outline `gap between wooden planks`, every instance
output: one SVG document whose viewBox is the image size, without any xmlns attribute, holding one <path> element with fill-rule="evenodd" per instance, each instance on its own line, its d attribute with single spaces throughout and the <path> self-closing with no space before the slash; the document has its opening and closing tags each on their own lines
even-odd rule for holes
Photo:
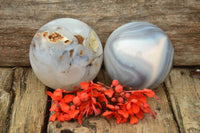
<svg viewBox="0 0 200 133">
<path fill-rule="evenodd" d="M 195 133 L 200 133 L 200 127 L 199 125 L 200 121 L 200 96 L 200 79 L 192 79 L 189 75 L 190 69 L 174 68 L 171 72 L 165 83 L 155 90 L 157 95 L 159 96 L 163 103 L 157 104 L 154 99 L 149 99 L 149 102 L 152 108 L 156 110 L 157 114 L 157 119 L 153 120 L 149 114 L 145 115 L 145 118 L 136 125 L 130 125 L 129 123 L 121 124 L 116 124 L 114 119 L 106 120 L 102 118 L 98 117 L 94 117 L 84 120 L 83 125 L 80 125 L 76 122 L 66 122 L 62 123 L 58 122 L 50 122 L 48 126 L 48 133 L 67 132 L 93 132 L 102 133 L 106 132 L 110 133 L 115 132 L 133 132 L 142 133 L 151 132 L 174 133 L 178 132 Z M 46 106 L 47 99 L 46 92 L 46 87 L 41 83 L 37 79 L 31 70 L 26 68 L 18 68 L 14 70 L 10 68 L 0 68 L 0 132 L 42 132 L 42 127 L 46 125 L 44 125 L 44 121 Z M 101 81 L 107 84 L 111 82 L 104 70 L 102 70 L 99 74 L 96 80 Z M 170 105 L 172 105 L 172 110 L 175 115 L 175 120 L 170 108 Z M 167 101 L 166 93 L 168 97 Z"/>
</svg>

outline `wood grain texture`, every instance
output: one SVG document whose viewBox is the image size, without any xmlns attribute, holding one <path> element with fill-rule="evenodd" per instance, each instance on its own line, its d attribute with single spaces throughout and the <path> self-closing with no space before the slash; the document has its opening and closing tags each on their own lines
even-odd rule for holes
<svg viewBox="0 0 200 133">
<path fill-rule="evenodd" d="M 13 72 L 14 71 L 10 68 L 0 68 L 0 133 L 6 133 L 8 128 L 8 121 L 10 109 L 12 101 L 12 98 L 13 94 L 11 90 L 12 86 Z"/>
<path fill-rule="evenodd" d="M 25 68 L 17 68 L 15 71 L 14 77 L 13 88 L 15 91 L 15 97 L 13 106 L 12 110 L 12 114 L 10 124 L 9 133 L 40 133 L 42 129 L 44 123 L 44 119 L 46 110 L 47 98 L 46 91 L 46 87 L 38 80 L 34 74 L 31 69 Z"/>
<path fill-rule="evenodd" d="M 64 132 L 75 133 L 123 133 L 161 133 L 159 132 L 166 133 L 178 133 L 178 129 L 176 123 L 173 118 L 173 115 L 170 109 L 166 95 L 164 90 L 164 86 L 161 85 L 155 90 L 157 95 L 161 98 L 162 102 L 162 103 L 158 104 L 155 100 L 156 99 L 149 99 L 149 103 L 153 110 L 154 109 L 157 113 L 157 119 L 153 120 L 150 114 L 146 114 L 143 120 L 138 123 L 139 124 L 133 125 L 132 125 L 128 123 L 120 124 L 116 124 L 116 121 L 113 119 L 107 120 L 101 117 L 91 117 L 84 120 L 82 125 L 78 124 L 78 122 L 57 122 L 59 121 L 53 122 L 49 122 L 48 127 L 48 133 L 60 133 Z M 106 81 L 109 85 L 111 80 L 109 79 L 107 74 L 105 70 L 101 70 L 96 80 L 101 81 L 105 83 Z"/>
<path fill-rule="evenodd" d="M 152 23 L 164 30 L 171 40 L 174 46 L 175 50 L 174 65 L 200 65 L 200 59 L 199 61 L 200 51 L 200 0 L 164 0 L 160 1 L 152 0 L 108 0 L 104 1 L 92 0 L 52 0 L 53 1 L 45 0 L 20 0 L 16 1 L 10 0 L 0 0 L 0 39 L 0 66 L 30 66 L 28 57 L 29 47 L 32 38 L 38 29 L 47 22 L 57 18 L 66 17 L 75 18 L 87 23 L 89 25 L 96 31 L 104 45 L 110 33 L 118 27 L 126 23 L 134 21 L 147 21 Z"/>
<path fill-rule="evenodd" d="M 179 125 L 181 133 L 199 133 L 200 131 L 200 79 L 195 79 L 190 77 L 190 70 L 188 69 L 184 69 L 176 68 L 178 69 L 173 69 L 169 76 L 169 77 L 166 81 L 166 83 L 167 89 L 169 93 L 169 97 L 171 101 L 174 112 Z"/>
</svg>

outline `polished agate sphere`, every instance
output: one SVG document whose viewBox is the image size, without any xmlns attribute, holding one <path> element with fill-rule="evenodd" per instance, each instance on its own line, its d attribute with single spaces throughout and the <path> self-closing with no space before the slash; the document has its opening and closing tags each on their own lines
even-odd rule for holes
<svg viewBox="0 0 200 133">
<path fill-rule="evenodd" d="M 72 90 L 74 86 L 79 85 L 80 82 L 84 81 L 93 80 L 96 76 L 100 69 L 102 63 L 103 55 L 103 51 L 101 43 L 96 33 L 85 23 L 75 19 L 69 18 L 60 18 L 62 19 L 57 19 L 50 22 L 41 27 L 37 32 L 33 38 L 30 47 L 29 55 L 30 57 L 30 62 L 34 72 L 38 78 L 40 80 L 46 85 L 54 89 L 61 88 L 67 90 Z"/>
<path fill-rule="evenodd" d="M 107 41 L 105 46 L 104 53 L 104 59 L 105 67 L 107 71 L 109 76 L 113 79 L 118 79 L 122 83 L 132 87 L 136 89 L 151 88 L 155 88 L 164 81 L 170 70 L 172 65 L 174 51 L 173 46 L 171 42 L 167 36 L 161 29 L 154 25 L 146 22 L 133 22 L 124 25 L 115 30 L 110 36 Z"/>
</svg>

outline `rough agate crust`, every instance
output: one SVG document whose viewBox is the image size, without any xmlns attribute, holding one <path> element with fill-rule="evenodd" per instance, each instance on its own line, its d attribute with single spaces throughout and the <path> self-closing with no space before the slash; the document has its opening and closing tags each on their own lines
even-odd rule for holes
<svg viewBox="0 0 200 133">
<path fill-rule="evenodd" d="M 103 55 L 103 51 L 101 43 L 96 33 L 86 24 L 78 20 L 70 18 L 60 18 L 62 19 L 57 19 L 50 22 L 41 27 L 35 35 L 32 40 L 29 53 L 30 58 L 30 62 L 34 72 L 38 78 L 40 80 L 46 85 L 54 89 L 61 88 L 67 90 L 72 90 L 74 86 L 79 85 L 80 82 L 84 81 L 93 80 L 99 72 L 102 63 Z"/>
<path fill-rule="evenodd" d="M 104 53 L 104 59 L 105 67 L 109 75 L 113 79 L 118 79 L 122 83 L 131 86 L 136 89 L 151 88 L 151 89 L 156 87 L 164 81 L 170 70 L 172 65 L 174 51 L 173 46 L 171 42 L 165 33 L 159 28 L 152 24 L 145 22 L 133 22 L 124 25 L 115 30 L 110 36 L 107 41 L 105 46 Z"/>
</svg>

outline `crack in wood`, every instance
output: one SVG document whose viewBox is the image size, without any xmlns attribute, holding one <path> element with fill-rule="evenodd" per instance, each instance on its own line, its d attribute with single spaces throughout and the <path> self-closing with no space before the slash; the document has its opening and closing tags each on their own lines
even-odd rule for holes
<svg viewBox="0 0 200 133">
<path fill-rule="evenodd" d="M 180 129 L 180 132 L 185 133 L 185 129 L 183 123 L 182 115 L 181 115 L 179 104 L 178 105 L 177 98 L 176 97 L 174 97 L 174 100 L 175 100 L 175 106 L 177 107 L 174 109 L 177 112 L 177 116 L 179 120 L 178 124 Z M 176 109 L 176 110 L 175 109 Z M 176 116 L 176 115 L 175 116 Z"/>
<path fill-rule="evenodd" d="M 15 69 L 13 69 L 12 78 L 11 88 L 10 91 L 11 97 L 11 101 L 9 111 L 9 115 L 7 121 L 6 120 L 7 132 L 9 131 L 9 130 L 11 118 L 12 109 L 14 102 L 15 96 L 15 92 L 13 88 L 13 84 L 14 78 Z"/>
<path fill-rule="evenodd" d="M 172 106 L 172 102 L 170 98 L 170 95 L 165 82 L 164 81 L 163 86 L 164 90 L 167 97 L 168 103 L 171 111 L 173 115 L 173 118 L 178 128 L 178 132 L 181 133 L 180 128 L 180 126 L 175 114 L 174 110 Z M 168 77 L 170 84 L 171 86 L 172 84 L 172 83 L 170 75 L 169 74 L 169 79 Z M 170 128 L 169 127 L 169 129 L 170 129 Z"/>
<path fill-rule="evenodd" d="M 24 69 L 22 75 L 21 74 L 20 85 L 20 93 L 21 99 L 26 91 L 26 84 L 28 73 L 27 69 Z"/>
<path fill-rule="evenodd" d="M 68 129 L 64 129 L 63 131 L 62 129 L 60 133 L 74 133 L 74 132 Z"/>
<path fill-rule="evenodd" d="M 48 96 L 46 107 L 46 111 L 44 115 L 44 123 L 42 127 L 42 132 L 47 133 L 47 130 L 49 121 L 50 113 L 49 109 L 51 108 L 51 101 L 52 101 L 50 96 Z M 47 88 L 47 91 L 49 91 L 53 92 L 54 90 L 50 88 Z M 62 127 L 61 123 L 60 126 L 61 127 Z"/>
<path fill-rule="evenodd" d="M 88 120 L 84 120 L 82 124 L 82 126 L 86 127 L 93 130 L 95 133 L 97 132 L 96 129 L 96 123 L 94 123 L 96 122 L 92 123 Z"/>
</svg>

